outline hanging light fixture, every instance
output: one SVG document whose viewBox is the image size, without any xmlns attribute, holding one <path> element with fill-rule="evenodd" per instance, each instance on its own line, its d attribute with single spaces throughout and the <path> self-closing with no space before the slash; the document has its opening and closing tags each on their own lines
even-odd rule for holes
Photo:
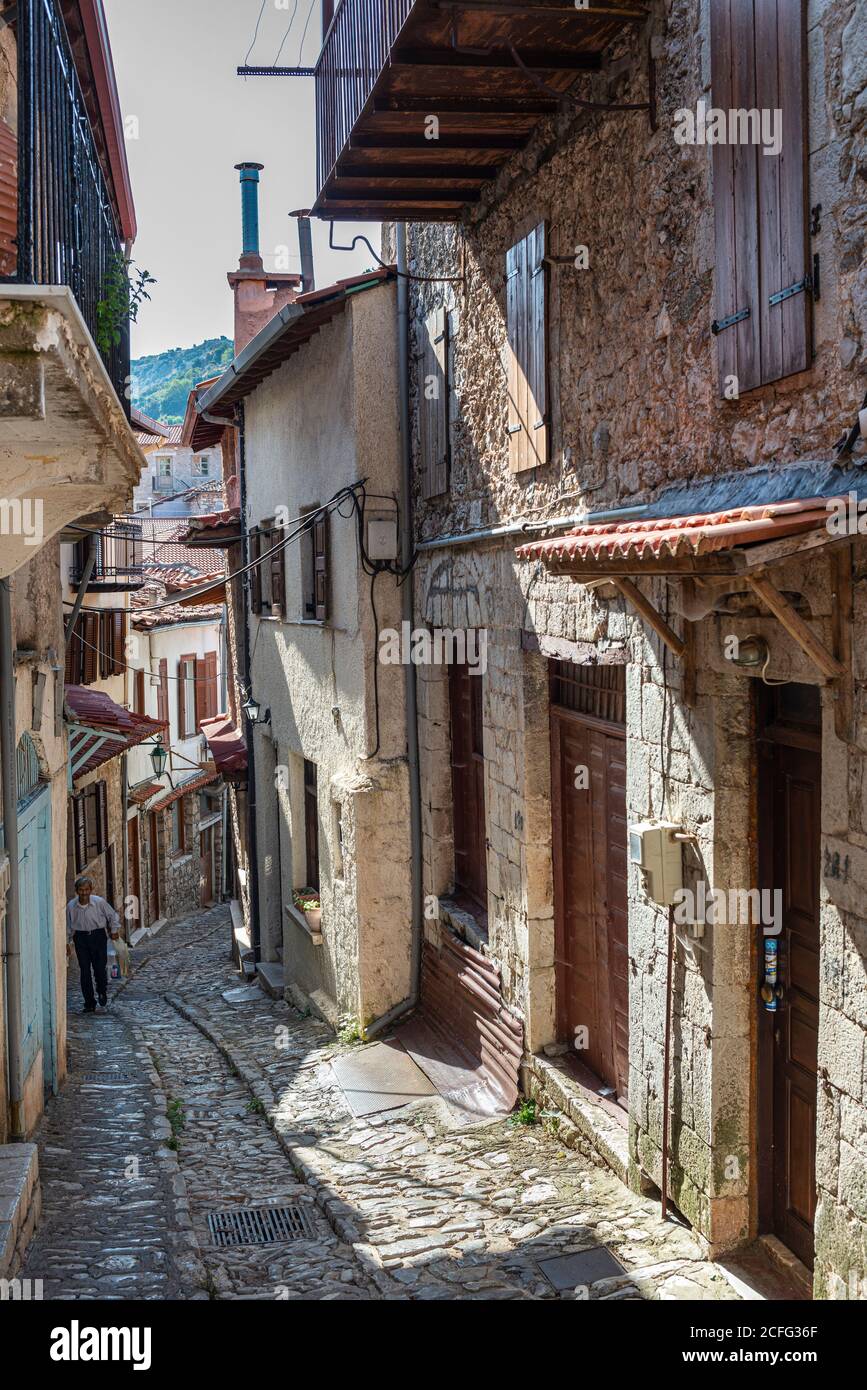
<svg viewBox="0 0 867 1390">
<path fill-rule="evenodd" d="M 168 753 L 161 740 L 158 736 L 151 748 L 150 756 L 156 776 L 160 777 L 164 773 L 168 759 Z"/>
<path fill-rule="evenodd" d="M 242 704 L 242 709 L 250 722 L 253 724 L 266 723 L 270 723 L 270 709 L 266 709 L 263 715 L 261 703 L 254 698 L 251 693 Z"/>
</svg>

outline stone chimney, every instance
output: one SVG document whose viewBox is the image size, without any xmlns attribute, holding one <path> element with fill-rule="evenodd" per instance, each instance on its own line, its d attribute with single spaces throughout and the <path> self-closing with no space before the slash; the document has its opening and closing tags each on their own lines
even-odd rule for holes
<svg viewBox="0 0 867 1390">
<path fill-rule="evenodd" d="M 234 295 L 234 350 L 236 356 L 261 331 L 280 309 L 297 298 L 303 286 L 300 275 L 266 272 L 260 253 L 259 236 L 259 208 L 258 195 L 259 175 L 264 166 L 250 161 L 235 166 L 240 174 L 242 205 L 242 251 L 238 270 L 229 273 L 228 280 Z"/>
</svg>

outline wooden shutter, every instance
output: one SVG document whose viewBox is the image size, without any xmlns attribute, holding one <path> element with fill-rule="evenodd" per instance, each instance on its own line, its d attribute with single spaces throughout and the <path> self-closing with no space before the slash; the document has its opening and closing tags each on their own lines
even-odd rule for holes
<svg viewBox="0 0 867 1390">
<path fill-rule="evenodd" d="M 0 276 L 14 277 L 17 266 L 18 206 L 18 147 L 17 136 L 5 121 L 0 120 Z"/>
<path fill-rule="evenodd" d="M 99 611 L 94 610 L 81 613 L 82 625 L 82 643 L 83 647 L 82 666 L 82 683 L 86 685 L 92 684 L 98 679 L 99 667 L 99 659 L 101 648 L 100 638 L 101 632 L 100 615 Z"/>
<path fill-rule="evenodd" d="M 206 679 L 206 718 L 213 719 L 218 713 L 218 701 L 219 697 L 218 688 L 217 653 L 210 652 L 205 655 Z"/>
<path fill-rule="evenodd" d="M 262 595 L 261 574 L 259 559 L 261 552 L 261 542 L 260 533 L 258 528 L 251 532 L 250 541 L 250 561 L 253 565 L 250 575 L 251 587 L 251 608 L 253 613 L 260 614 L 262 610 Z"/>
<path fill-rule="evenodd" d="M 196 728 L 200 730 L 202 720 L 208 717 L 208 701 L 207 668 L 206 658 L 197 658 L 195 660 L 195 706 Z"/>
<path fill-rule="evenodd" d="M 75 865 L 77 874 L 83 871 L 87 862 L 87 835 L 85 797 L 79 796 L 72 800 L 73 822 L 73 833 L 75 853 Z"/>
<path fill-rule="evenodd" d="M 169 696 L 167 659 L 161 659 L 159 663 L 159 684 L 157 694 L 157 711 L 158 719 L 164 722 L 169 722 Z"/>
<path fill-rule="evenodd" d="M 124 668 L 124 663 L 126 632 L 126 612 L 122 609 L 116 609 L 112 615 L 112 652 L 113 674 L 120 674 Z"/>
<path fill-rule="evenodd" d="M 79 614 L 76 620 L 72 635 L 66 649 L 65 662 L 65 685 L 77 685 L 83 683 L 84 665 L 84 649 L 82 638 L 83 615 Z"/>
<path fill-rule="evenodd" d="M 146 691 L 145 682 L 145 673 L 143 669 L 135 671 L 134 678 L 134 712 L 141 715 L 145 714 Z"/>
<path fill-rule="evenodd" d="M 282 531 L 275 529 L 270 532 L 268 538 L 268 547 L 280 546 L 270 558 L 271 612 L 273 616 L 283 617 L 285 613 L 285 547 L 280 543 L 284 538 Z"/>
<path fill-rule="evenodd" d="M 782 112 L 781 154 L 765 153 L 761 143 L 721 143 L 713 146 L 717 350 L 720 394 L 731 394 L 731 379 L 736 378 L 738 394 L 807 368 L 811 359 L 811 291 L 803 289 L 774 304 L 770 301 L 780 292 L 803 283 L 810 270 L 807 227 L 806 110 L 806 18 L 803 0 L 789 0 L 784 7 L 775 0 L 721 0 L 711 7 L 712 106 L 717 110 Z M 749 314 L 734 323 L 725 323 L 748 309 Z M 773 127 L 779 138 L 779 117 Z"/>
<path fill-rule="evenodd" d="M 97 818 L 98 832 L 97 853 L 102 853 L 108 845 L 108 818 L 107 795 L 107 784 L 99 781 L 96 785 Z"/>
<path fill-rule="evenodd" d="M 178 664 L 178 679 L 177 683 L 178 705 L 178 726 L 179 738 L 183 740 L 195 731 L 187 728 L 186 713 L 186 691 L 189 674 L 189 668 L 188 663 L 195 663 L 195 656 L 182 656 Z"/>
<path fill-rule="evenodd" d="M 424 325 L 424 339 L 420 360 L 421 374 L 418 397 L 418 415 L 423 498 L 429 499 L 445 493 L 448 487 L 449 443 L 448 322 L 448 318 L 445 308 L 439 308 L 428 315 Z"/>
<path fill-rule="evenodd" d="M 548 410 L 547 273 L 545 264 L 546 246 L 546 225 L 542 223 L 507 252 L 506 273 L 508 376 L 508 414 L 509 462 L 512 472 L 547 464 L 549 443 Z"/>
<path fill-rule="evenodd" d="M 325 621 L 328 616 L 328 536 L 327 515 L 321 515 L 314 524 L 313 533 L 313 558 L 314 580 L 315 615 L 317 621 Z"/>
</svg>

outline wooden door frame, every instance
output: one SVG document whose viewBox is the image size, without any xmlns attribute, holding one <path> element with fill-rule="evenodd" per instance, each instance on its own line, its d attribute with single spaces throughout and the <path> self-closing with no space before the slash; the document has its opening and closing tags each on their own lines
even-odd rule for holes
<svg viewBox="0 0 867 1390">
<path fill-rule="evenodd" d="M 764 935 L 760 925 L 756 930 L 757 944 L 756 980 L 753 992 L 757 1010 L 756 1087 L 756 1215 L 759 1234 L 773 1233 L 775 1222 L 774 1164 L 772 1158 L 774 1134 L 774 1092 L 775 1060 L 772 1018 L 761 1005 L 759 994 L 764 971 Z M 773 889 L 774 855 L 773 782 L 762 747 L 781 746 L 819 754 L 821 768 L 823 741 L 821 724 L 817 731 L 767 721 L 763 706 L 769 697 L 766 690 L 757 687 L 755 695 L 755 734 L 758 885 L 760 889 Z M 821 781 L 819 811 L 821 819 Z"/>
<path fill-rule="evenodd" d="M 597 731 L 627 743 L 627 727 L 623 724 L 605 720 L 593 715 L 579 713 L 550 702 L 552 838 L 552 865 L 554 921 L 555 985 L 555 1023 L 558 1041 L 570 1041 L 564 1015 L 564 994 L 561 961 L 565 960 L 565 892 L 563 842 L 563 818 L 562 753 L 560 738 L 560 723 L 570 723 Z M 609 1039 L 609 1062 L 611 1075 L 616 1077 L 617 1071 L 614 1055 L 613 1031 Z M 555 843 L 559 848 L 554 852 Z"/>
<path fill-rule="evenodd" d="M 158 921 L 161 913 L 162 899 L 159 871 L 159 837 L 160 827 L 157 812 L 151 812 L 149 816 L 150 823 L 149 832 L 149 856 L 151 872 L 149 887 L 149 914 L 153 902 L 155 915 L 152 920 Z M 152 921 L 147 924 L 152 926 Z"/>
</svg>

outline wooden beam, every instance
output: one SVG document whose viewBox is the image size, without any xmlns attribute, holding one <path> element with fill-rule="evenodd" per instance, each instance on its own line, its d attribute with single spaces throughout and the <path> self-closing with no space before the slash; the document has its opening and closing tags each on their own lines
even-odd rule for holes
<svg viewBox="0 0 867 1390">
<path fill-rule="evenodd" d="M 390 70 L 410 69 L 418 78 L 418 69 L 426 67 L 440 69 L 444 68 L 460 70 L 500 70 L 522 78 L 521 72 L 508 49 L 494 49 L 490 52 L 476 53 L 458 49 L 416 48 L 400 48 L 392 56 L 388 65 Z M 551 50 L 521 49 L 520 56 L 525 65 L 535 71 L 569 72 L 574 71 L 599 71 L 601 66 L 601 53 L 589 51 L 578 51 L 561 53 Z"/>
<path fill-rule="evenodd" d="M 844 676 L 846 668 L 831 654 L 789 602 L 775 587 L 767 576 L 747 574 L 746 582 L 827 679 L 834 680 Z"/>
<path fill-rule="evenodd" d="M 409 150 L 417 152 L 426 151 L 434 154 L 442 150 L 456 151 L 469 150 L 509 152 L 520 148 L 527 137 L 524 133 L 466 132 L 446 132 L 441 130 L 436 141 L 428 140 L 422 130 L 417 133 L 378 131 L 354 131 L 346 147 L 349 152 L 364 150 Z"/>
<path fill-rule="evenodd" d="M 399 93 L 374 97 L 372 104 L 372 112 L 413 116 L 420 113 L 429 114 L 432 107 L 439 118 L 445 115 L 459 115 L 479 121 L 492 116 L 523 121 L 555 112 L 559 109 L 559 101 L 542 97 L 536 99 L 523 96 L 516 97 L 510 100 L 472 96 L 455 97 L 449 96 L 412 96 Z"/>
<path fill-rule="evenodd" d="M 399 184 L 390 188 L 371 187 L 368 180 L 364 180 L 362 188 L 344 187 L 344 181 L 339 177 L 333 181 L 327 194 L 327 198 L 346 201 L 356 199 L 369 205 L 379 203 L 410 203 L 429 204 L 444 203 L 461 206 L 480 199 L 479 189 L 460 188 L 452 190 L 452 185 L 445 181 L 441 195 L 437 188 L 419 189 L 407 189 Z"/>
<path fill-rule="evenodd" d="M 630 579 L 624 578 L 613 578 L 611 581 L 627 602 L 631 604 L 670 650 L 679 658 L 683 658 L 687 650 L 687 644 L 680 638 Z"/>
<path fill-rule="evenodd" d="M 496 176 L 500 169 L 501 165 L 472 165 L 433 163 L 426 165 L 391 163 L 387 164 L 348 165 L 338 161 L 336 176 L 339 180 L 364 181 L 367 186 L 373 181 L 385 179 L 424 182 L 438 182 L 471 181 L 477 184 Z"/>
</svg>

